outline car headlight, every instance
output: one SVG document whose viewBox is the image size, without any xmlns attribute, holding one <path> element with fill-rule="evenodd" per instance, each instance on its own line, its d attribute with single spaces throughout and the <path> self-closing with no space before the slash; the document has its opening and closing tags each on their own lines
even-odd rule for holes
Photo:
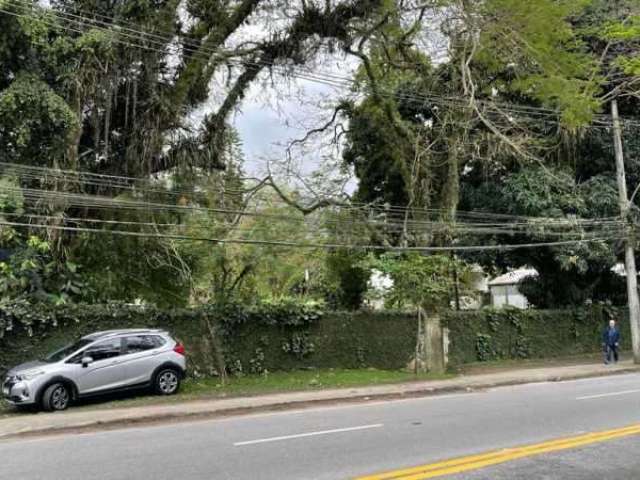
<svg viewBox="0 0 640 480">
<path fill-rule="evenodd" d="M 17 375 L 17 380 L 20 381 L 28 381 L 33 379 L 45 373 L 44 371 L 37 371 L 33 372 L 29 372 L 22 374 Z"/>
</svg>

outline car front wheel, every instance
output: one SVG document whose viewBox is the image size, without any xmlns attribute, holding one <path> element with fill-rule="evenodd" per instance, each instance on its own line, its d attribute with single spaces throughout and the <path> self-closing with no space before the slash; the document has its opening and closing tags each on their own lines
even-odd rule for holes
<svg viewBox="0 0 640 480">
<path fill-rule="evenodd" d="M 42 398 L 42 406 L 45 411 L 58 411 L 65 410 L 69 405 L 71 399 L 71 395 L 68 387 L 61 383 L 56 383 L 49 386 L 45 391 Z"/>
<path fill-rule="evenodd" d="M 180 375 L 175 369 L 169 368 L 160 370 L 155 378 L 155 392 L 161 395 L 171 395 L 177 393 L 180 387 Z"/>
</svg>

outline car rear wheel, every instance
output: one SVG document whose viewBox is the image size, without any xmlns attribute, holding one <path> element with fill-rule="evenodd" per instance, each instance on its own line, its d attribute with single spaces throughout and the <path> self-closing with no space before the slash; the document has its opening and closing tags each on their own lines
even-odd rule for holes
<svg viewBox="0 0 640 480">
<path fill-rule="evenodd" d="M 71 398 L 70 391 L 67 386 L 62 383 L 56 383 L 49 386 L 45 391 L 42 398 L 42 406 L 45 411 L 58 411 L 65 410 L 69 405 Z"/>
<path fill-rule="evenodd" d="M 155 392 L 161 395 L 171 395 L 177 393 L 180 387 L 180 375 L 174 368 L 167 368 L 159 371 L 155 378 Z"/>
</svg>

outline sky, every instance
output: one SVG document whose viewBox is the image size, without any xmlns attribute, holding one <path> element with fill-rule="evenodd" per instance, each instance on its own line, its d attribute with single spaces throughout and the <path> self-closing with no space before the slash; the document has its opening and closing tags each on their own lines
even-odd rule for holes
<svg viewBox="0 0 640 480">
<path fill-rule="evenodd" d="M 286 145 L 293 140 L 304 136 L 308 128 L 313 128 L 324 123 L 326 114 L 331 113 L 330 104 L 338 99 L 341 93 L 334 88 L 304 80 L 296 80 L 292 88 L 281 89 L 254 87 L 232 119 L 233 123 L 240 135 L 245 156 L 245 167 L 248 173 L 258 174 L 264 172 L 267 159 L 283 159 L 286 153 Z M 308 160 L 307 171 L 319 162 L 318 151 L 313 151 L 313 140 L 310 140 L 311 150 L 305 155 Z M 327 104 L 326 110 L 317 106 L 322 103 Z"/>
<path fill-rule="evenodd" d="M 286 158 L 287 146 L 292 140 L 304 137 L 308 130 L 318 127 L 327 122 L 333 113 L 333 107 L 339 99 L 348 94 L 348 90 L 305 79 L 293 79 L 275 76 L 273 81 L 259 81 L 252 85 L 250 91 L 230 120 L 237 130 L 241 138 L 245 160 L 244 169 L 249 176 L 264 176 L 267 172 L 267 162 L 282 161 Z M 307 141 L 307 148 L 294 150 L 294 162 L 299 172 L 309 175 L 329 158 L 335 162 L 341 157 L 340 151 L 323 145 L 328 137 L 317 136 Z M 352 59 L 337 58 L 325 59 L 319 70 L 313 70 L 320 74 L 339 75 L 346 78 L 351 78 L 357 65 Z"/>
<path fill-rule="evenodd" d="M 290 129 L 283 120 L 278 112 L 267 106 L 262 106 L 257 102 L 251 102 L 242 111 L 235 115 L 234 123 L 239 133 L 243 143 L 243 150 L 247 163 L 246 167 L 255 173 L 259 173 L 262 163 L 261 159 L 267 152 L 277 148 L 278 143 L 286 142 L 291 134 Z M 290 104 L 286 106 L 285 111 L 292 111 L 295 107 Z"/>
<path fill-rule="evenodd" d="M 237 130 L 242 141 L 245 158 L 245 173 L 257 176 L 266 172 L 267 159 L 283 159 L 286 155 L 286 146 L 291 140 L 303 137 L 308 129 L 314 128 L 327 121 L 333 111 L 332 105 L 348 92 L 308 79 L 285 77 L 276 69 L 272 72 L 264 71 L 251 86 L 248 93 L 230 120 Z M 334 75 L 350 80 L 358 65 L 357 60 L 342 53 L 319 52 L 308 65 L 295 67 L 296 75 L 308 73 L 317 76 Z M 269 22 L 249 22 L 240 27 L 226 43 L 230 47 L 247 40 L 257 41 L 281 32 L 291 22 L 290 18 L 271 11 Z M 310 173 L 321 161 L 321 157 L 327 153 L 311 146 L 304 153 L 304 158 L 298 159 L 306 173 Z M 225 71 L 212 80 L 212 91 L 227 91 L 229 84 Z M 213 93 L 205 109 L 213 110 L 224 98 Z"/>
</svg>

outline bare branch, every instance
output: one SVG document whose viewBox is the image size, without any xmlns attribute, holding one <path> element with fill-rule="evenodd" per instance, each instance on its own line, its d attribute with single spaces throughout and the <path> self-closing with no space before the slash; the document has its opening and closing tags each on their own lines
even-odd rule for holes
<svg viewBox="0 0 640 480">
<path fill-rule="evenodd" d="M 350 206 L 350 203 L 328 198 L 322 198 L 309 205 L 302 205 L 286 194 L 276 183 L 270 175 L 268 181 L 269 186 L 276 192 L 283 202 L 299 211 L 306 216 L 320 209 L 332 206 L 341 206 L 345 207 Z"/>
<path fill-rule="evenodd" d="M 335 122 L 340 112 L 349 110 L 351 106 L 345 103 L 341 103 L 341 104 L 334 108 L 334 110 L 330 120 L 323 125 L 319 127 L 310 130 L 301 138 L 292 140 L 287 147 L 286 151 L 289 158 L 291 157 L 291 151 L 294 146 L 303 144 L 308 141 L 311 136 L 324 132 L 332 126 Z"/>
</svg>

